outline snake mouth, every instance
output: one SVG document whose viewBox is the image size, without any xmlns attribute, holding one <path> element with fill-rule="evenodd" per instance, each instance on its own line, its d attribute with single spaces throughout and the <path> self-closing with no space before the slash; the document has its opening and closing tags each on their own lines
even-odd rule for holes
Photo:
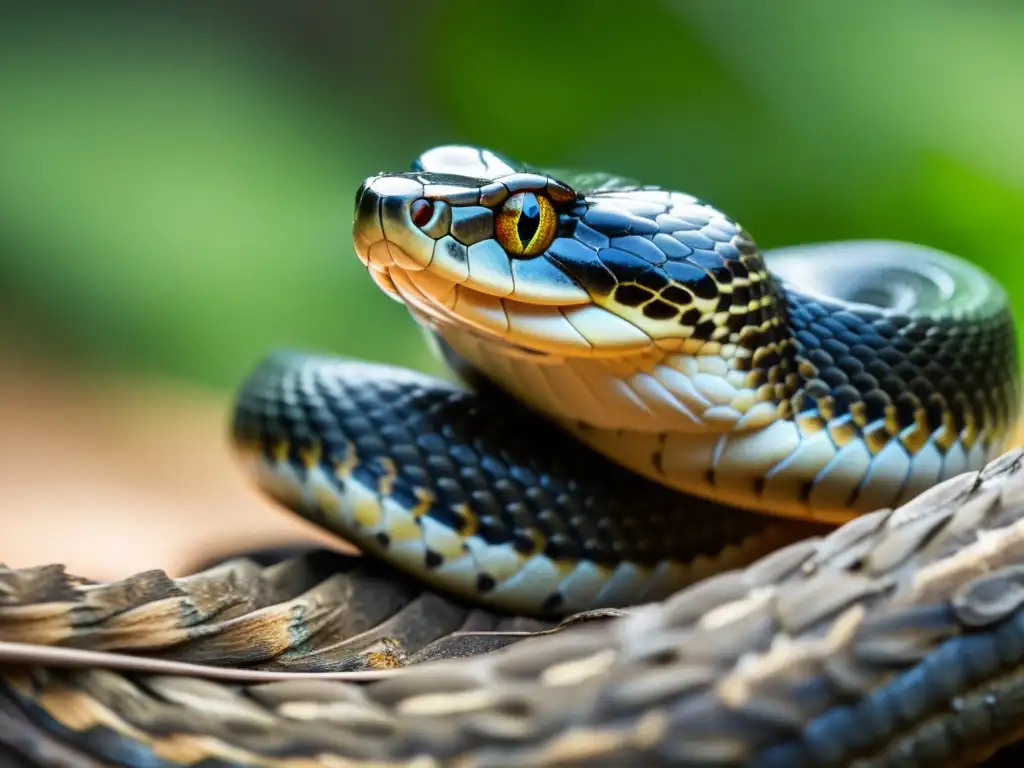
<svg viewBox="0 0 1024 768">
<path fill-rule="evenodd" d="M 428 270 L 411 270 L 395 265 L 383 268 L 370 264 L 369 271 L 376 284 L 390 296 L 406 305 L 420 321 L 443 333 L 446 329 L 469 330 L 485 339 L 520 351 L 577 357 L 611 357 L 648 349 L 655 343 L 649 336 L 611 312 L 589 301 L 564 305 L 534 304 L 506 296 L 502 297 L 480 290 L 469 281 L 457 283 Z"/>
</svg>

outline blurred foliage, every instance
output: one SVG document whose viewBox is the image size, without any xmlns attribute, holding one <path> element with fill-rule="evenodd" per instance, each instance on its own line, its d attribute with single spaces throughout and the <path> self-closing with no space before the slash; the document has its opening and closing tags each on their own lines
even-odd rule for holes
<svg viewBox="0 0 1024 768">
<path fill-rule="evenodd" d="M 763 247 L 834 238 L 900 238 L 951 250 L 985 267 L 1005 284 L 1024 318 L 1024 253 L 1010 226 L 1024 206 L 1024 6 L 1015 3 L 924 0 L 846 4 L 788 0 L 763 5 L 733 0 L 641 3 L 589 2 L 484 4 L 462 0 L 433 4 L 407 2 L 333 3 L 298 0 L 291 3 L 202 4 L 56 3 L 6 9 L 0 32 L 0 314 L 11 331 L 82 359 L 230 388 L 262 354 L 279 346 L 311 348 L 425 368 L 433 366 L 409 317 L 375 288 L 354 256 L 349 235 L 353 194 L 361 178 L 380 170 L 404 168 L 418 151 L 436 143 L 465 141 L 486 145 L 538 165 L 603 169 L 682 189 L 711 201 L 742 221 Z"/>
</svg>

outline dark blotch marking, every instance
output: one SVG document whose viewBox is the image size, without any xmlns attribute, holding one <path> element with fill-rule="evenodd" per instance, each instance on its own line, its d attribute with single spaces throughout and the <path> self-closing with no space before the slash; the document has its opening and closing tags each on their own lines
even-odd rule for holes
<svg viewBox="0 0 1024 768">
<path fill-rule="evenodd" d="M 666 320 L 674 317 L 679 311 L 675 306 L 660 300 L 656 299 L 644 306 L 643 313 L 646 317 L 657 320 Z"/>
<path fill-rule="evenodd" d="M 690 286 L 696 296 L 703 299 L 710 299 L 714 298 L 718 295 L 719 291 L 718 287 L 714 279 L 706 273 L 703 273 L 703 277 L 693 282 Z"/>
<path fill-rule="evenodd" d="M 432 518 L 461 534 L 465 531 L 468 521 L 451 506 L 443 504 L 435 504 L 428 510 L 427 514 Z"/>
<path fill-rule="evenodd" d="M 618 286 L 615 291 L 615 299 L 626 306 L 633 307 L 637 307 L 652 298 L 651 292 L 646 289 L 636 285 L 630 284 Z"/>
<path fill-rule="evenodd" d="M 452 240 L 446 240 L 438 241 L 438 245 L 446 251 L 447 256 L 457 263 L 466 263 L 468 259 L 468 255 L 466 247 L 453 238 Z"/>
<path fill-rule="evenodd" d="M 432 569 L 439 567 L 443 564 L 444 560 L 442 556 L 435 551 L 428 549 L 425 554 L 425 564 L 427 568 Z"/>
<path fill-rule="evenodd" d="M 917 410 L 921 406 L 921 402 L 915 394 L 908 392 L 903 392 L 895 398 L 896 413 L 897 421 L 902 429 L 915 422 Z"/>
<path fill-rule="evenodd" d="M 906 385 L 898 376 L 892 375 L 880 378 L 880 388 L 892 399 L 896 398 L 904 389 Z"/>
<path fill-rule="evenodd" d="M 490 515 L 481 515 L 478 521 L 477 530 L 477 535 L 487 543 L 493 545 L 503 544 L 509 541 L 510 537 L 508 530 L 498 517 Z"/>
<path fill-rule="evenodd" d="M 834 409 L 837 416 L 845 415 L 849 412 L 851 405 L 859 401 L 861 397 L 860 393 L 855 386 L 847 385 L 836 387 L 831 394 L 835 403 Z"/>
<path fill-rule="evenodd" d="M 706 321 L 699 323 L 695 326 L 693 336 L 698 339 L 709 340 L 711 339 L 717 327 L 711 320 L 706 320 Z"/>
<path fill-rule="evenodd" d="M 511 543 L 518 552 L 525 555 L 533 554 L 535 549 L 535 544 L 534 539 L 530 536 L 528 531 L 524 530 L 516 530 L 513 535 Z"/>
<path fill-rule="evenodd" d="M 944 416 L 947 405 L 942 395 L 936 394 L 931 398 L 927 404 L 927 419 L 930 429 L 934 431 L 940 428 L 944 422 Z"/>
<path fill-rule="evenodd" d="M 667 286 L 669 282 L 664 273 L 659 269 L 652 267 L 637 277 L 637 282 L 641 285 L 655 291 L 659 291 Z"/>
<path fill-rule="evenodd" d="M 800 490 L 800 500 L 805 503 L 809 502 L 811 493 L 814 487 L 814 482 L 808 482 L 803 484 Z"/>
<path fill-rule="evenodd" d="M 688 304 L 692 301 L 692 295 L 684 289 L 675 285 L 669 285 L 661 291 L 661 298 L 666 301 L 682 307 Z"/>
<path fill-rule="evenodd" d="M 487 593 L 494 589 L 497 585 L 497 583 L 493 577 L 488 574 L 478 574 L 477 579 L 477 590 L 482 593 Z"/>
<path fill-rule="evenodd" d="M 385 532 L 381 531 L 376 534 L 375 538 L 378 544 L 382 547 L 386 548 L 390 546 L 390 536 Z"/>
<path fill-rule="evenodd" d="M 726 324 L 729 329 L 732 333 L 738 333 L 748 324 L 748 316 L 745 314 L 730 314 Z"/>
<path fill-rule="evenodd" d="M 765 370 L 769 370 L 778 366 L 782 363 L 782 359 L 778 352 L 772 348 L 765 347 L 761 353 L 756 357 L 756 363 L 759 369 Z"/>
<path fill-rule="evenodd" d="M 701 315 L 700 311 L 696 308 L 690 308 L 683 313 L 680 319 L 680 323 L 683 325 L 692 327 L 697 325 L 700 321 Z"/>
<path fill-rule="evenodd" d="M 559 609 L 564 604 L 564 598 L 562 594 L 556 592 L 546 598 L 542 605 L 542 609 L 545 613 Z"/>
<path fill-rule="evenodd" d="M 767 338 L 764 332 L 758 328 L 750 328 L 743 334 L 739 340 L 739 344 L 746 349 L 751 350 L 757 350 L 766 345 Z"/>
<path fill-rule="evenodd" d="M 545 554 L 550 558 L 555 561 L 573 558 L 579 556 L 579 549 L 572 539 L 564 533 L 560 532 L 555 532 L 549 536 L 545 548 Z"/>
</svg>

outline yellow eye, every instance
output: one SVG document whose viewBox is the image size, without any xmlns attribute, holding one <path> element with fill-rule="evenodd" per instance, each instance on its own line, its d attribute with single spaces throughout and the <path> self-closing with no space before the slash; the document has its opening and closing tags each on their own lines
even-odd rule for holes
<svg viewBox="0 0 1024 768">
<path fill-rule="evenodd" d="M 512 256 L 532 257 L 540 254 L 549 246 L 554 237 L 557 227 L 557 215 L 550 200 L 544 196 L 529 192 L 520 192 L 510 197 L 497 214 L 495 224 L 495 234 L 500 245 Z"/>
</svg>

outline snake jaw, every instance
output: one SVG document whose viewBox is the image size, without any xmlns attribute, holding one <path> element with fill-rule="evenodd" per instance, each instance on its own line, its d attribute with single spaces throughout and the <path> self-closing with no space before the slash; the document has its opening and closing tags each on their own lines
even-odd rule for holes
<svg viewBox="0 0 1024 768">
<path fill-rule="evenodd" d="M 389 270 L 385 268 L 383 269 L 368 264 L 368 272 L 375 283 L 388 297 L 397 302 L 404 303 L 403 299 L 394 283 Z"/>
<path fill-rule="evenodd" d="M 524 350 L 533 355 L 539 354 L 572 357 L 604 358 L 640 354 L 653 348 L 652 340 L 633 326 L 604 309 L 593 304 L 566 308 L 533 305 L 509 299 L 496 298 L 441 278 L 427 271 L 413 273 L 393 266 L 387 272 L 397 295 L 414 312 L 418 320 L 429 317 L 437 331 L 446 338 L 467 327 L 490 343 L 500 345 L 503 350 Z"/>
</svg>

